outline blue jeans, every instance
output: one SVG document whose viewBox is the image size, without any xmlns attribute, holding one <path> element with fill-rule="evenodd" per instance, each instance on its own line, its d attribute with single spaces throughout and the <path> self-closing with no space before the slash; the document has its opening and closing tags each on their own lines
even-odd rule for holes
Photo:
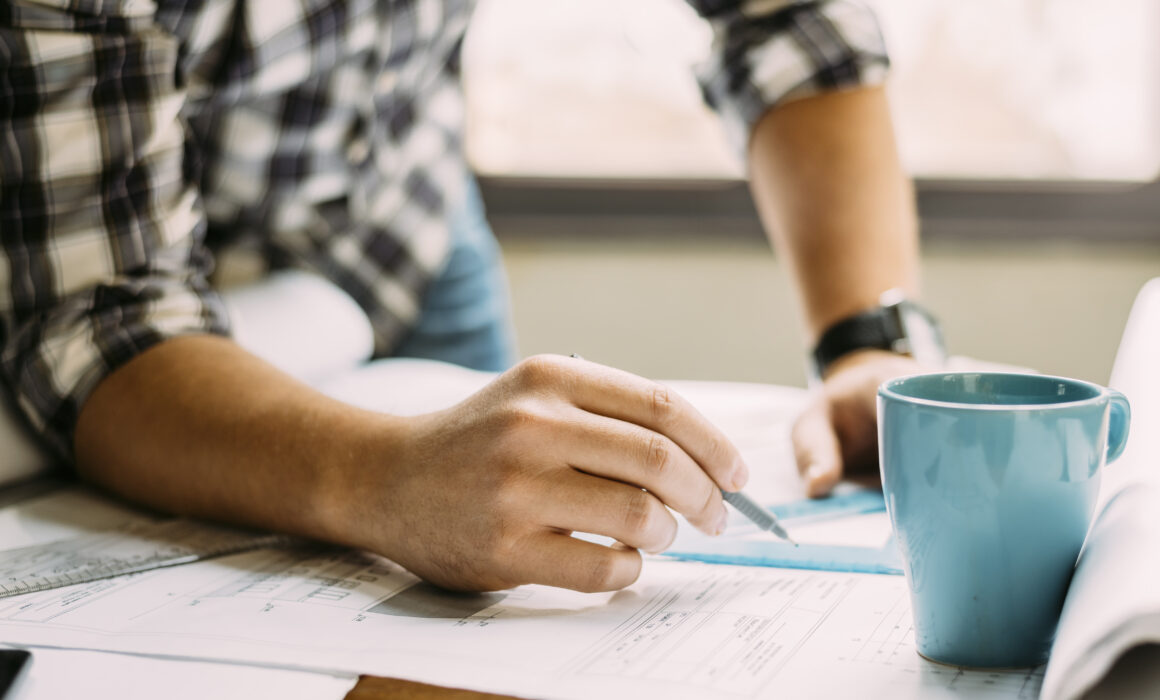
<svg viewBox="0 0 1160 700">
<path fill-rule="evenodd" d="M 463 205 L 449 218 L 451 249 L 445 267 L 428 289 L 423 301 L 419 321 L 394 350 L 392 356 L 434 359 L 484 371 L 503 371 L 515 363 L 516 353 L 508 287 L 500 249 L 485 218 L 482 199 L 474 178 L 469 178 Z"/>
</svg>

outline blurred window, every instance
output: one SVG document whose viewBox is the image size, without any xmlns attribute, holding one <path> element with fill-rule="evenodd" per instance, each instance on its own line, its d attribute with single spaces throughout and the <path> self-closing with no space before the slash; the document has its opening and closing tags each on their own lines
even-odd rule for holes
<svg viewBox="0 0 1160 700">
<path fill-rule="evenodd" d="M 893 60 L 890 92 L 903 159 L 913 176 L 935 179 L 1148 181 L 1160 170 L 1160 3 L 1150 0 L 971 0 L 870 0 L 878 12 Z M 712 38 L 709 29 L 682 0 L 481 0 L 466 49 L 465 74 L 469 103 L 468 151 L 475 168 L 486 175 L 616 179 L 665 178 L 736 179 L 743 171 L 715 117 L 703 105 L 691 70 L 707 53 Z"/>
</svg>

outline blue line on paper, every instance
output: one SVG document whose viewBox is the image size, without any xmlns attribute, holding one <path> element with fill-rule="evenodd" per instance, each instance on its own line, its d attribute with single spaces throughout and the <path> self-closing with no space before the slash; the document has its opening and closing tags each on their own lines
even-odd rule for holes
<svg viewBox="0 0 1160 700">
<path fill-rule="evenodd" d="M 688 531 L 664 555 L 675 559 L 720 564 L 806 569 L 843 572 L 899 575 L 903 574 L 900 556 L 892 537 L 881 548 L 839 545 L 802 544 L 799 548 L 785 542 L 712 538 Z M 882 493 L 879 489 L 858 488 L 820 499 L 807 499 L 776 505 L 769 508 L 783 522 L 802 522 L 830 520 L 857 515 L 885 511 L 885 505 Z"/>
<path fill-rule="evenodd" d="M 719 543 L 715 546 L 697 551 L 666 551 L 664 556 L 687 561 L 697 561 L 706 563 L 803 569 L 843 572 L 899 575 L 903 573 L 899 556 L 892 539 L 884 548 L 828 545 L 814 545 L 804 544 L 796 548 L 788 543 L 743 541 Z"/>
</svg>

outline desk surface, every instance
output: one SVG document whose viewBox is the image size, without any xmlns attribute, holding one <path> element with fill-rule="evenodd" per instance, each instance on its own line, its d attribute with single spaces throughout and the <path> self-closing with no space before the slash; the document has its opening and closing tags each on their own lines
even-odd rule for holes
<svg viewBox="0 0 1160 700">
<path fill-rule="evenodd" d="M 347 700 L 481 700 L 507 698 L 511 697 L 458 689 L 453 689 L 408 681 L 370 676 L 362 676 L 356 686 L 345 696 Z"/>
</svg>

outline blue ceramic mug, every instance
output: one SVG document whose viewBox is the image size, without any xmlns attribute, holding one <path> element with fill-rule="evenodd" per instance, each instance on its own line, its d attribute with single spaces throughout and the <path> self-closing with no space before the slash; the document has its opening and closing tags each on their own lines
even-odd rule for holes
<svg viewBox="0 0 1160 700">
<path fill-rule="evenodd" d="M 923 657 L 952 665 L 985 668 L 1036 666 L 1047 660 L 1069 581 L 1094 511 L 1102 467 L 1122 454 L 1131 418 L 1129 405 L 1123 394 L 1092 383 L 1053 376 L 1012 373 L 953 372 L 911 376 L 885 382 L 878 390 L 879 448 L 884 494 L 910 589 L 916 645 Z"/>
</svg>

